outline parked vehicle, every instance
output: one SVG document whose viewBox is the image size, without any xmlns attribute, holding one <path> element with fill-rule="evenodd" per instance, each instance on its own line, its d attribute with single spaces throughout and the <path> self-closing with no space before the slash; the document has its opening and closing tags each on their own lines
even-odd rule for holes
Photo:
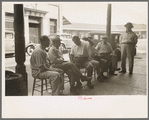
<svg viewBox="0 0 149 120">
<path fill-rule="evenodd" d="M 119 38 L 121 34 L 122 33 L 116 32 L 111 32 L 111 37 L 108 42 L 110 43 L 117 56 L 118 61 L 122 60 L 121 59 L 121 53 L 120 49 Z M 101 42 L 101 37 L 106 35 L 106 32 L 104 31 L 91 31 L 93 32 L 89 32 L 88 35 L 92 37 L 91 38 L 95 46 L 100 42 Z"/>
<path fill-rule="evenodd" d="M 52 35 L 51 33 L 49 37 L 52 38 L 53 36 L 57 36 L 61 38 L 62 42 L 61 40 L 61 46 L 59 46 L 63 49 L 71 49 L 72 44 L 73 46 L 72 35 L 70 34 L 64 33 L 58 34 L 60 33 L 53 33 Z"/>
<path fill-rule="evenodd" d="M 30 57 L 31 55 L 34 50 L 39 44 L 34 43 L 30 42 L 26 45 L 25 50 L 26 52 Z"/>
<path fill-rule="evenodd" d="M 14 39 L 14 32 L 12 31 L 6 31 L 5 34 L 5 55 L 13 55 L 15 52 Z"/>
<path fill-rule="evenodd" d="M 115 53 L 117 56 L 117 60 L 120 61 L 121 59 L 121 52 L 119 40 L 121 33 L 119 32 L 111 32 L 111 37 L 108 42 L 111 44 L 112 48 L 115 52 Z M 107 34 L 106 33 L 105 31 L 91 31 L 93 32 L 89 32 L 88 35 L 91 36 L 92 42 L 93 40 L 95 47 L 100 41 L 101 43 L 101 37 Z M 134 55 L 136 55 L 136 51 L 137 51 L 135 47 L 135 51 Z"/>
<path fill-rule="evenodd" d="M 6 31 L 5 34 L 5 53 L 6 57 L 8 55 L 14 55 L 15 54 L 15 50 L 14 35 L 14 31 Z M 25 46 L 25 50 L 28 55 L 31 55 L 36 46 L 40 45 L 35 43 L 30 42 Z"/>
</svg>

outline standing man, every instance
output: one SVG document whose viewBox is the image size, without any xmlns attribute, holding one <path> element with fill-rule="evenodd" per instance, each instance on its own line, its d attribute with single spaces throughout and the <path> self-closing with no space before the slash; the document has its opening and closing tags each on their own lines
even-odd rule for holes
<svg viewBox="0 0 149 120">
<path fill-rule="evenodd" d="M 58 68 L 63 70 L 65 74 L 66 73 L 67 74 L 70 82 L 71 88 L 70 86 L 70 91 L 72 95 L 78 95 L 79 93 L 77 92 L 77 88 L 81 86 L 79 84 L 80 78 L 82 82 L 85 81 L 89 81 L 93 78 L 91 77 L 89 77 L 83 76 L 79 69 L 76 67 L 74 63 L 70 62 L 64 61 L 63 55 L 59 49 L 61 43 L 61 39 L 56 37 L 52 39 L 52 46 L 49 51 L 48 54 L 48 59 L 50 60 L 51 64 L 52 67 L 54 68 Z M 77 82 L 77 86 L 75 86 L 75 82 Z"/>
<path fill-rule="evenodd" d="M 128 55 L 129 65 L 129 74 L 132 74 L 133 72 L 134 57 L 135 51 L 135 47 L 138 41 L 137 35 L 131 30 L 133 27 L 132 23 L 128 22 L 125 26 L 126 28 L 126 32 L 125 32 L 120 36 L 121 52 L 121 71 L 118 72 L 122 73 L 126 73 L 126 58 Z"/>
<path fill-rule="evenodd" d="M 34 50 L 30 59 L 30 63 L 32 72 L 32 76 L 35 78 L 44 79 L 49 79 L 50 84 L 51 82 L 52 91 L 52 95 L 60 95 L 60 82 L 61 84 L 60 78 L 60 74 L 58 72 L 52 71 L 49 69 L 50 66 L 48 62 L 47 61 L 47 53 L 45 52 L 45 48 L 48 47 L 49 47 L 50 41 L 48 37 L 49 36 L 41 36 L 40 41 L 40 45 Z"/>
</svg>

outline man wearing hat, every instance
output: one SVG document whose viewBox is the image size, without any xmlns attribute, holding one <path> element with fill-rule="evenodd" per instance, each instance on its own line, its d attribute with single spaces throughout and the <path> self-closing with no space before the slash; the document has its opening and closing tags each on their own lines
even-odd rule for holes
<svg viewBox="0 0 149 120">
<path fill-rule="evenodd" d="M 132 74 L 133 72 L 134 57 L 135 53 L 135 47 L 138 41 L 137 35 L 131 30 L 133 27 L 132 23 L 128 22 L 125 26 L 126 27 L 126 31 L 120 36 L 121 52 L 121 71 L 118 72 L 122 73 L 126 73 L 126 57 L 128 57 L 129 65 L 129 74 Z"/>
<path fill-rule="evenodd" d="M 92 77 L 89 77 L 83 76 L 79 69 L 71 62 L 64 61 L 63 55 L 59 49 L 61 43 L 61 39 L 58 37 L 56 37 L 50 40 L 52 40 L 52 46 L 49 50 L 48 54 L 48 58 L 50 61 L 52 65 L 51 66 L 55 68 L 59 68 L 63 70 L 65 74 L 66 73 L 67 74 L 70 82 L 71 88 L 70 86 L 70 91 L 72 95 L 77 95 L 79 94 L 77 90 L 78 87 L 82 87 L 79 84 L 80 78 L 82 82 L 83 81 L 88 81 L 92 79 Z M 75 83 L 77 82 L 77 84 L 75 87 Z"/>
<path fill-rule="evenodd" d="M 107 60 L 107 63 L 103 64 L 102 65 L 102 71 L 101 74 L 102 72 L 102 76 L 103 78 L 107 78 L 107 77 L 103 75 L 103 72 L 108 72 L 109 68 L 110 70 L 111 62 L 111 55 L 113 51 L 112 48 L 111 44 L 106 41 L 109 39 L 107 36 L 102 36 L 101 39 L 102 41 L 98 43 L 96 47 L 95 46 L 96 51 L 97 49 L 99 53 L 101 58 Z"/>
</svg>

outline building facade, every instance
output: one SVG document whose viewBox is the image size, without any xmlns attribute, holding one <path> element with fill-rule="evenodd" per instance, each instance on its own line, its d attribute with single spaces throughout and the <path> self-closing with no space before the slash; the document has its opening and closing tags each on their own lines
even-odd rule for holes
<svg viewBox="0 0 149 120">
<path fill-rule="evenodd" d="M 39 43 L 39 40 L 40 36 L 45 35 L 49 35 L 52 33 L 61 33 L 62 31 L 62 18 L 61 7 L 59 4 L 49 3 L 35 3 L 29 4 L 25 3 L 23 4 L 24 8 L 24 24 L 25 38 L 25 42 L 26 44 L 30 42 Z M 5 7 L 3 7 L 5 11 L 5 31 L 14 31 L 14 13 L 13 9 L 14 4 L 11 4 L 5 3 Z"/>
<path fill-rule="evenodd" d="M 88 32 L 97 31 L 106 31 L 106 25 L 91 24 L 81 23 L 69 23 L 71 24 L 63 25 L 63 31 L 64 33 L 68 33 L 72 35 L 72 36 L 76 35 L 80 37 L 83 35 L 87 34 Z M 146 25 L 142 24 L 134 24 L 134 28 L 132 30 L 137 34 L 139 39 L 146 39 L 147 35 L 147 32 Z M 111 27 L 111 31 L 116 32 L 121 32 L 125 31 L 125 29 L 124 25 L 112 25 Z"/>
</svg>

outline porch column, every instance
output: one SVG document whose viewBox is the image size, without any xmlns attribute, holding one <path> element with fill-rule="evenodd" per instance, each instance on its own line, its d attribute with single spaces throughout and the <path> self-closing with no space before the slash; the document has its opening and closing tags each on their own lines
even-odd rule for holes
<svg viewBox="0 0 149 120">
<path fill-rule="evenodd" d="M 49 30 L 49 26 L 48 21 L 46 18 L 47 17 L 42 17 L 41 20 L 41 35 L 49 35 L 50 34 Z"/>
<path fill-rule="evenodd" d="M 15 68 L 16 69 L 16 73 L 18 73 L 22 75 L 23 77 L 23 81 L 22 79 L 21 83 L 18 83 L 20 88 L 19 88 L 21 91 L 20 95 L 22 95 L 23 97 L 23 95 L 27 96 L 28 94 L 28 84 L 27 79 L 26 66 L 24 64 L 25 60 L 26 62 L 25 49 L 25 45 L 24 30 L 24 17 L 23 4 L 14 4 L 14 23 L 15 39 L 15 60 L 17 64 Z"/>
<path fill-rule="evenodd" d="M 59 5 L 58 12 L 59 13 L 58 16 L 58 22 L 59 26 L 58 24 L 59 28 L 58 26 L 59 33 L 63 33 L 63 20 L 62 11 L 62 7 L 63 6 Z"/>
<path fill-rule="evenodd" d="M 25 31 L 25 46 L 28 42 L 29 44 L 29 15 L 24 15 L 24 19 Z"/>
<path fill-rule="evenodd" d="M 111 38 L 111 4 L 108 4 L 107 13 L 107 23 L 106 30 L 106 34 L 109 38 L 108 42 L 111 43 L 110 36 Z"/>
</svg>

